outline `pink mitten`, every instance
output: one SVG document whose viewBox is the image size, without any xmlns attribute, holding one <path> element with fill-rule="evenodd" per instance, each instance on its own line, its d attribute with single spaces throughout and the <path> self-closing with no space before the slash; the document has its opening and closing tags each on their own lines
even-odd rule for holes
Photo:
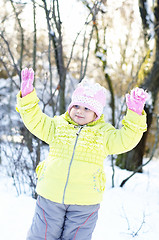
<svg viewBox="0 0 159 240">
<path fill-rule="evenodd" d="M 137 88 L 139 87 L 136 88 L 132 90 L 131 89 L 131 94 L 126 94 L 126 102 L 129 109 L 137 113 L 137 114 L 142 115 L 143 107 L 144 109 L 145 102 L 148 97 L 148 93 L 141 88 Z"/>
<path fill-rule="evenodd" d="M 32 92 L 33 90 L 34 73 L 34 72 L 32 68 L 27 69 L 29 68 L 26 68 L 22 70 L 21 75 L 22 80 L 21 84 L 21 88 L 22 96 L 23 97 Z"/>
</svg>

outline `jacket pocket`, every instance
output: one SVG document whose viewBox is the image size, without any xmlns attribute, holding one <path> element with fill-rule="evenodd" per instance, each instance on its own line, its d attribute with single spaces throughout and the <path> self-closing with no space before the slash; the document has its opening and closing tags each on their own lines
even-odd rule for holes
<svg viewBox="0 0 159 240">
<path fill-rule="evenodd" d="M 36 169 L 36 173 L 38 180 L 41 180 L 44 176 L 44 171 L 46 167 L 45 166 L 45 160 L 41 162 L 40 162 L 37 167 Z"/>
<path fill-rule="evenodd" d="M 98 169 L 93 176 L 94 190 L 95 190 L 101 193 L 102 191 L 103 193 L 105 189 L 106 179 L 105 172 L 101 169 Z"/>
</svg>

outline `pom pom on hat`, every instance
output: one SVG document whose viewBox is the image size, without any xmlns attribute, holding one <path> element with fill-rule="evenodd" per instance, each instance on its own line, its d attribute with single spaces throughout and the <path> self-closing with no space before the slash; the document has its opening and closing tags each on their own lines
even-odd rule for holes
<svg viewBox="0 0 159 240">
<path fill-rule="evenodd" d="M 96 113 L 97 117 L 95 120 L 99 119 L 103 112 L 103 109 L 105 105 L 106 101 L 106 89 L 99 84 L 98 83 L 92 84 L 85 80 L 83 80 L 77 87 L 73 93 L 72 98 L 72 100 L 69 106 L 68 107 L 68 112 L 70 113 L 71 108 L 75 105 L 78 105 L 83 106 L 88 108 Z"/>
</svg>

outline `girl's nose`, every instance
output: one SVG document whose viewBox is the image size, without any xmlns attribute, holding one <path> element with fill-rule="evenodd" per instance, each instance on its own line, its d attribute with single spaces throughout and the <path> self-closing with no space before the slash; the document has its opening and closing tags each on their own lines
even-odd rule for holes
<svg viewBox="0 0 159 240">
<path fill-rule="evenodd" d="M 79 112 L 77 113 L 80 113 L 81 115 L 82 111 L 81 107 L 79 107 L 77 111 Z"/>
<path fill-rule="evenodd" d="M 78 107 L 77 112 L 80 113 L 81 111 L 80 107 L 79 109 Z"/>
</svg>

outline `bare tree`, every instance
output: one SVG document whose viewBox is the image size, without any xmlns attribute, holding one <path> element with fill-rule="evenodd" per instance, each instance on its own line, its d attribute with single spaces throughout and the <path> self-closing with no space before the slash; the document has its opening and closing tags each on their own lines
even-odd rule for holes
<svg viewBox="0 0 159 240">
<path fill-rule="evenodd" d="M 35 192 L 36 179 L 34 172 L 36 167 L 40 160 L 40 150 L 41 142 L 35 139 L 33 140 L 33 136 L 26 130 L 22 124 L 18 124 L 14 118 L 15 114 L 15 103 L 14 105 L 15 97 L 15 85 L 18 90 L 20 87 L 21 71 L 23 63 L 24 55 L 24 30 L 22 26 L 21 16 L 20 15 L 24 9 L 24 5 L 10 0 L 7 2 L 10 3 L 12 7 L 13 13 L 2 19 L 2 23 L 6 26 L 9 20 L 19 24 L 16 27 L 17 32 L 14 30 L 14 37 L 11 42 L 11 32 L 9 35 L 5 27 L 1 29 L 0 36 L 0 46 L 1 56 L 0 60 L 9 78 L 5 81 L 10 84 L 9 88 L 5 87 L 6 89 L 5 95 L 6 100 L 5 105 L 1 105 L 6 110 L 5 115 L 8 115 L 7 122 L 1 126 L 1 135 L 6 135 L 7 141 L 3 144 L 4 140 L 2 138 L 0 142 L 1 146 L 1 154 L 5 155 L 2 160 L 7 159 L 9 163 L 9 168 L 7 167 L 8 174 L 12 177 L 18 194 L 22 193 L 22 185 L 28 184 L 32 193 L 32 196 L 36 197 Z M 14 137 L 15 133 L 16 125 L 20 128 L 18 129 L 19 135 L 23 136 L 22 144 L 19 145 L 14 143 Z M 36 55 L 36 49 L 37 48 L 33 48 L 33 62 L 35 67 Z M 28 161 L 24 158 L 23 154 L 26 147 L 28 152 Z M 34 46 L 36 47 L 36 33 L 35 18 L 34 21 L 34 29 L 35 29 Z M 15 50 L 14 45 L 19 46 L 19 52 Z M 18 74 L 19 78 L 14 79 L 13 76 Z M 35 149 L 33 149 L 33 141 L 35 145 Z M 8 154 L 8 149 L 10 149 L 10 154 Z M 2 112 L 2 120 L 4 118 Z M 34 13 L 34 18 L 35 16 L 35 10 Z"/>
<path fill-rule="evenodd" d="M 58 0 L 55 0 L 51 1 L 50 6 L 50 10 L 48 7 L 47 2 L 46 0 L 42 0 L 43 3 L 46 16 L 47 23 L 48 29 L 49 42 L 49 46 L 48 53 L 49 51 L 48 58 L 49 63 L 50 79 L 51 100 L 52 98 L 52 82 L 51 53 L 51 42 L 54 50 L 55 58 L 55 59 L 57 70 L 59 77 L 59 82 L 57 87 L 59 91 L 59 97 L 60 95 L 59 104 L 59 110 L 60 114 L 64 113 L 65 111 L 65 90 L 66 72 L 65 63 L 64 65 L 63 46 L 62 35 L 61 24 L 62 24 L 60 16 L 59 4 Z M 54 104 L 52 101 L 52 105 Z"/>
<path fill-rule="evenodd" d="M 142 168 L 137 169 L 139 168 L 138 167 L 142 166 L 143 157 L 145 152 L 145 148 L 147 140 L 147 137 L 152 123 L 153 117 L 154 108 L 156 103 L 157 97 L 159 90 L 159 2 L 157 1 L 156 0 L 153 10 L 152 14 L 154 15 L 154 22 L 150 22 L 153 23 L 154 27 L 154 33 L 155 47 L 152 52 L 150 57 L 153 59 L 152 67 L 149 72 L 145 74 L 143 81 L 140 86 L 148 90 L 151 95 L 152 99 L 152 103 L 151 105 L 147 104 L 146 103 L 145 110 L 147 114 L 147 122 L 148 128 L 147 132 L 145 132 L 141 140 L 137 146 L 131 151 L 127 153 L 120 155 L 117 161 L 117 165 L 127 169 L 130 170 L 134 170 L 138 169 L 139 172 L 142 172 Z M 147 33 L 150 27 L 151 26 L 147 23 L 147 19 L 151 19 L 150 18 L 147 7 L 145 6 L 148 6 L 148 1 L 142 1 L 144 0 L 139 1 L 140 5 L 139 4 L 140 8 L 141 16 L 143 24 L 145 40 L 146 42 L 148 38 L 148 33 Z"/>
<path fill-rule="evenodd" d="M 33 67 L 35 74 L 36 77 L 36 62 L 37 48 L 37 34 L 36 19 L 36 5 L 35 0 L 31 1 L 33 2 L 33 20 L 34 32 L 33 47 Z"/>
<path fill-rule="evenodd" d="M 20 11 L 19 14 L 16 10 L 16 8 L 14 4 L 13 0 L 10 0 L 10 2 L 12 6 L 14 13 L 16 17 L 16 21 L 17 20 L 20 32 L 20 40 L 21 38 L 20 43 L 21 41 L 20 46 L 20 51 L 19 66 L 19 70 L 21 71 L 22 69 L 23 59 L 24 43 L 24 32 L 21 22 L 19 15 Z M 20 79 L 21 79 L 21 75 L 19 74 Z M 20 71 L 16 72 L 19 73 L 19 72 Z"/>
</svg>

